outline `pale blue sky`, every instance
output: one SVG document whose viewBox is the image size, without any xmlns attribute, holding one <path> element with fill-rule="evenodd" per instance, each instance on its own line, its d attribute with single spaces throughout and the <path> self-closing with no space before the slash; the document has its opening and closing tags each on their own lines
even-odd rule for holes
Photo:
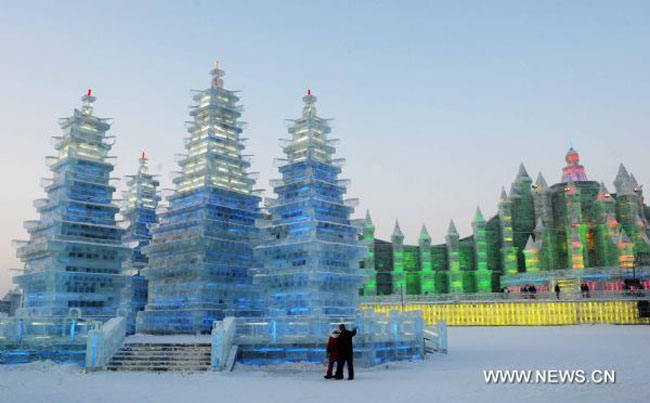
<svg viewBox="0 0 650 403">
<path fill-rule="evenodd" d="M 299 1 L 295 2 L 201 1 L 54 2 L 0 1 L 0 130 L 2 137 L 0 168 L 3 189 L 0 204 L 0 295 L 11 285 L 9 268 L 21 267 L 9 240 L 27 238 L 21 222 L 37 217 L 31 201 L 44 196 L 38 178 L 51 176 L 42 159 L 53 152 L 49 136 L 59 134 L 57 118 L 69 115 L 86 89 L 92 87 L 97 97 L 96 114 L 116 119 L 111 132 L 118 137 L 113 154 L 118 156 L 117 177 L 134 172 L 138 152 L 144 148 L 151 156 L 153 167 L 168 185 L 169 172 L 177 169 L 172 155 L 181 153 L 191 89 L 203 89 L 209 85 L 208 71 L 217 57 L 226 71 L 226 88 L 241 90 L 249 141 L 248 153 L 256 155 L 252 170 L 262 172 L 257 186 L 268 189 L 268 179 L 277 175 L 271 159 L 281 156 L 277 138 L 287 136 L 283 120 L 299 115 L 301 97 L 309 87 L 319 99 L 320 115 L 335 118 L 333 135 L 341 140 L 337 156 L 349 159 L 343 177 L 352 179 L 349 197 L 360 197 L 359 217 L 370 207 L 379 236 L 388 237 L 398 216 L 407 241 L 415 243 L 421 224 L 426 223 L 435 242 L 442 242 L 451 217 L 463 236 L 470 234 L 470 221 L 477 204 L 487 217 L 493 215 L 501 185 L 509 186 L 522 160 L 533 177 L 541 170 L 551 184 L 559 179 L 570 137 L 580 153 L 590 178 L 611 183 L 621 160 L 641 183 L 650 184 L 648 157 L 650 144 L 650 1 L 518 1 L 379 2 Z"/>
</svg>

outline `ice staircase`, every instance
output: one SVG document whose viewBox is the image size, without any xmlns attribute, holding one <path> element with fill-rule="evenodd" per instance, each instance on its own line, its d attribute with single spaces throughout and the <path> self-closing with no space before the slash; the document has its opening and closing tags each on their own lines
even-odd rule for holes
<svg viewBox="0 0 650 403">
<path fill-rule="evenodd" d="M 110 371 L 139 371 L 156 372 L 179 371 L 184 372 L 207 371 L 211 369 L 211 345 L 209 339 L 203 340 L 198 337 L 196 341 L 191 339 L 179 340 L 162 336 L 148 336 L 144 338 L 137 336 L 126 338 L 124 345 L 107 363 L 106 369 Z"/>
</svg>

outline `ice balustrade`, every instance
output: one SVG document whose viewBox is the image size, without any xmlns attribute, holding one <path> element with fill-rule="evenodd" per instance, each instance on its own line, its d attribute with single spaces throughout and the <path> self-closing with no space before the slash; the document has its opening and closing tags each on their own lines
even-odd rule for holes
<svg viewBox="0 0 650 403">
<path fill-rule="evenodd" d="M 9 346 L 27 348 L 41 347 L 68 344 L 85 344 L 88 333 L 92 326 L 93 322 L 81 317 L 81 312 L 77 309 L 70 309 L 67 316 L 55 317 L 33 317 L 27 311 L 19 309 L 14 317 L 0 318 L 0 348 Z"/>
<path fill-rule="evenodd" d="M 643 316 L 641 304 L 646 303 L 647 299 L 609 300 L 586 299 L 582 300 L 536 300 L 502 301 L 464 301 L 391 303 L 363 303 L 362 307 L 374 309 L 379 312 L 387 312 L 397 309 L 405 311 L 417 310 L 422 312 L 427 324 L 433 325 L 440 320 L 445 320 L 451 326 L 524 326 L 592 324 L 601 323 L 624 324 L 650 324 L 650 318 Z"/>
<path fill-rule="evenodd" d="M 88 331 L 86 349 L 86 370 L 92 370 L 102 369 L 108 361 L 120 348 L 124 342 L 127 329 L 127 313 L 119 309 L 117 317 L 112 318 L 102 325 L 100 322 L 94 322 L 92 328 Z"/>
<path fill-rule="evenodd" d="M 355 362 L 362 366 L 370 366 L 390 361 L 421 359 L 424 354 L 424 324 L 421 312 L 414 311 L 402 312 L 395 310 L 385 313 L 366 310 L 357 311 L 352 318 L 344 316 L 337 317 L 332 315 L 283 317 L 227 318 L 233 322 L 216 322 L 213 331 L 213 360 L 216 353 L 220 358 L 213 362 L 222 363 L 233 345 L 237 345 L 240 352 L 240 361 L 245 364 L 262 364 L 296 362 L 303 361 L 319 363 L 325 359 L 325 350 L 330 332 L 342 323 L 349 329 L 357 329 L 357 334 L 354 339 L 355 353 Z M 442 333 L 446 339 L 446 332 L 438 331 L 437 335 Z M 214 369 L 220 370 L 219 366 L 215 364 Z M 436 339 L 438 343 L 447 344 Z M 228 329 L 233 328 L 232 333 Z"/>
<path fill-rule="evenodd" d="M 637 290 L 590 290 L 588 294 L 584 293 L 579 290 L 561 290 L 559 298 L 553 290 L 542 292 L 537 292 L 533 294 L 525 292 L 514 292 L 459 294 L 434 294 L 369 296 L 359 297 L 362 304 L 388 303 L 397 304 L 403 303 L 408 304 L 416 303 L 457 302 L 479 302 L 483 301 L 488 302 L 492 301 L 496 302 L 505 301 L 534 301 L 557 300 L 569 301 L 592 300 L 624 300 L 628 299 L 633 300 L 650 298 L 650 290 L 644 289 Z"/>
</svg>

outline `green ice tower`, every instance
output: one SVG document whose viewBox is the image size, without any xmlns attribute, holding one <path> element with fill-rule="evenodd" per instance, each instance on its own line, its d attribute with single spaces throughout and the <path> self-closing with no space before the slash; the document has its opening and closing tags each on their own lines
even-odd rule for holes
<svg viewBox="0 0 650 403">
<path fill-rule="evenodd" d="M 638 184 L 632 175 L 627 174 L 625 167 L 621 164 L 615 183 L 617 191 L 617 214 L 619 221 L 632 241 L 638 246 L 640 246 L 639 242 L 640 238 L 639 234 L 641 229 L 638 226 L 639 222 L 637 218 L 639 215 L 639 207 L 640 201 Z"/>
<path fill-rule="evenodd" d="M 616 241 L 617 250 L 618 252 L 618 260 L 620 268 L 630 268 L 634 266 L 635 246 L 627 234 L 624 228 L 622 228 L 619 236 Z"/>
<path fill-rule="evenodd" d="M 431 244 L 431 238 L 424 224 L 423 223 L 418 241 L 419 249 L 420 264 L 421 268 L 420 277 L 421 290 L 422 294 L 435 294 L 435 274 L 432 267 Z"/>
<path fill-rule="evenodd" d="M 488 269 L 487 254 L 487 235 L 486 228 L 487 224 L 479 207 L 478 206 L 472 223 L 474 238 L 475 259 L 476 265 L 476 280 L 478 292 L 489 292 L 492 290 L 491 279 L 491 273 Z"/>
<path fill-rule="evenodd" d="M 362 233 L 364 243 L 368 249 L 368 253 L 363 261 L 363 268 L 364 274 L 368 276 L 368 282 L 362 287 L 362 294 L 366 296 L 372 296 L 377 295 L 377 273 L 375 265 L 375 258 L 374 239 L 375 227 L 372 221 L 369 210 L 367 210 Z"/>
<path fill-rule="evenodd" d="M 566 231 L 567 235 L 568 267 L 575 269 L 584 269 L 588 264 L 586 242 L 587 227 L 583 222 L 582 214 L 581 197 L 580 191 L 571 177 L 569 177 L 568 183 L 565 188 L 567 219 Z"/>
<path fill-rule="evenodd" d="M 448 259 L 449 281 L 449 289 L 451 294 L 459 294 L 463 292 L 463 288 L 462 273 L 460 268 L 459 247 L 460 247 L 459 238 L 460 238 L 454 223 L 451 219 L 446 239 Z"/>
<path fill-rule="evenodd" d="M 534 238 L 539 249 L 539 270 L 552 270 L 557 268 L 557 263 L 554 232 L 553 229 L 545 226 L 542 217 L 539 217 L 535 229 Z"/>
<path fill-rule="evenodd" d="M 404 235 L 401 231 L 398 220 L 396 220 L 394 230 L 391 239 L 393 250 L 393 269 L 392 276 L 393 294 L 400 294 L 405 293 L 406 281 L 404 267 L 404 247 L 403 243 L 404 239 Z"/>
<path fill-rule="evenodd" d="M 535 225 L 535 218 L 534 199 L 532 189 L 533 183 L 522 162 L 519 168 L 517 176 L 511 187 L 510 198 L 512 204 L 511 211 L 512 216 L 513 236 L 514 245 L 518 251 L 522 251 L 525 247 L 529 237 L 533 234 Z M 518 266 L 522 271 L 525 266 L 525 261 L 523 253 L 518 253 Z"/>
<path fill-rule="evenodd" d="M 599 192 L 596 199 L 596 203 L 599 212 L 597 229 L 596 227 L 597 257 L 598 261 L 595 265 L 605 267 L 617 265 L 617 250 L 615 244 L 614 232 L 618 232 L 618 223 L 615 216 L 616 208 L 616 202 L 607 189 L 604 183 L 601 182 Z M 610 225 L 616 229 L 614 230 L 610 229 Z"/>
<path fill-rule="evenodd" d="M 544 226 L 549 228 L 552 227 L 553 221 L 553 214 L 551 197 L 551 193 L 546 181 L 541 172 L 540 172 L 535 183 L 532 186 L 532 190 L 534 202 L 534 210 L 536 219 L 542 218 Z"/>
<path fill-rule="evenodd" d="M 539 271 L 540 262 L 539 259 L 540 252 L 539 241 L 535 241 L 532 236 L 530 236 L 524 249 L 523 253 L 525 257 L 526 267 L 526 272 L 530 273 L 534 273 Z"/>
<path fill-rule="evenodd" d="M 502 190 L 499 202 L 499 219 L 501 227 L 502 241 L 501 253 L 502 265 L 502 274 L 515 274 L 518 272 L 517 265 L 517 250 L 514 246 L 513 239 L 512 212 L 512 204 L 507 195 L 503 187 Z"/>
<path fill-rule="evenodd" d="M 539 266 L 541 270 L 552 270 L 558 267 L 556 246 L 557 238 L 553 228 L 553 214 L 551 192 L 541 172 L 540 172 L 535 183 L 532 186 L 536 221 L 535 234 L 535 240 L 538 241 L 541 248 L 539 252 Z"/>
<path fill-rule="evenodd" d="M 617 214 L 620 222 L 628 235 L 635 244 L 637 251 L 641 251 L 646 252 L 650 251 L 650 245 L 648 225 L 645 215 L 642 190 L 633 175 L 628 173 L 623 164 L 621 164 L 618 173 L 614 182 L 617 192 Z"/>
</svg>

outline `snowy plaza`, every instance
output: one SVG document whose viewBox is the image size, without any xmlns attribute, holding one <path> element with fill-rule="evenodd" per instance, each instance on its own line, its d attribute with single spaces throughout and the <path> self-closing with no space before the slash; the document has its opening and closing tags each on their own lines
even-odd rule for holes
<svg viewBox="0 0 650 403">
<path fill-rule="evenodd" d="M 647 381 L 649 366 L 647 358 L 650 353 L 650 333 L 645 326 L 593 325 L 589 326 L 521 327 L 458 327 L 449 329 L 450 345 L 448 355 L 436 355 L 425 361 L 395 363 L 359 370 L 355 382 L 327 380 L 322 379 L 324 366 L 299 364 L 265 368 L 238 365 L 230 373 L 144 373 L 102 372 L 85 374 L 80 367 L 40 362 L 0 367 L 0 402 L 113 402 L 120 401 L 145 402 L 330 402 L 334 401 L 357 402 L 429 402 L 452 401 L 547 402 L 647 402 L 650 398 L 650 387 Z M 588 384 L 506 385 L 485 384 L 483 369 L 584 370 L 588 373 L 595 369 L 616 370 L 615 384 Z"/>
</svg>

